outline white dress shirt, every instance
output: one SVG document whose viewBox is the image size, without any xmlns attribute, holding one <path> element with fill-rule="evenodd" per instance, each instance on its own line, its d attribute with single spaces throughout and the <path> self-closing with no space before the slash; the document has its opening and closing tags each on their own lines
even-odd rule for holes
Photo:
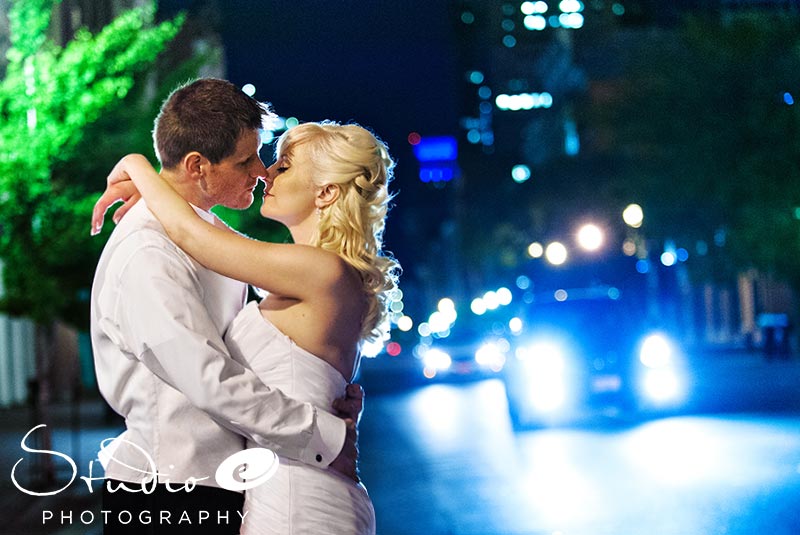
<svg viewBox="0 0 800 535">
<path fill-rule="evenodd" d="M 286 457 L 324 468 L 340 453 L 346 432 L 343 420 L 285 396 L 281 391 L 265 385 L 251 370 L 231 358 L 221 338 L 232 319 L 243 307 L 247 286 L 206 269 L 177 247 L 169 238 L 143 201 L 139 201 L 115 228 L 101 256 L 94 279 L 91 302 L 91 335 L 99 390 L 113 409 L 126 419 L 126 431 L 115 440 L 110 450 L 114 459 L 106 463 L 106 477 L 136 483 L 152 480 L 153 470 L 159 471 L 159 482 L 173 482 L 175 487 L 194 477 L 200 485 L 217 486 L 214 475 L 221 461 L 244 448 L 245 438 Z M 214 222 L 214 215 L 196 208 L 197 213 L 207 221 Z"/>
</svg>

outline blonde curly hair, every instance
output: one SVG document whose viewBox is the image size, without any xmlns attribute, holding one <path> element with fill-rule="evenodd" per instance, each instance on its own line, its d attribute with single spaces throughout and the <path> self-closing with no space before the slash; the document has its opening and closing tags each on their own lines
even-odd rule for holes
<svg viewBox="0 0 800 535">
<path fill-rule="evenodd" d="M 287 130 L 279 139 L 276 146 L 276 155 L 291 153 L 292 147 L 306 143 L 314 171 L 311 180 L 318 187 L 337 183 L 341 192 L 336 201 L 321 210 L 318 224 L 309 244 L 338 254 L 360 274 L 368 306 L 362 321 L 361 342 L 376 342 L 386 338 L 389 328 L 389 307 L 396 289 L 400 266 L 396 260 L 382 251 L 382 242 L 386 216 L 392 196 L 387 189 L 395 165 L 388 153 L 386 145 L 368 130 L 356 124 L 340 124 L 329 120 L 318 123 L 304 123 Z"/>
</svg>

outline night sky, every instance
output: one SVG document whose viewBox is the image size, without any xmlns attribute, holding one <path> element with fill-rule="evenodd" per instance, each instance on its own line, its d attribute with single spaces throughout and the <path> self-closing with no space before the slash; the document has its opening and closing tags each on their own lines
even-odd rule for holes
<svg viewBox="0 0 800 535">
<path fill-rule="evenodd" d="M 375 130 L 382 137 L 394 145 L 414 129 L 426 134 L 449 133 L 457 126 L 454 98 L 456 73 L 451 21 L 448 16 L 447 3 L 416 0 L 398 2 L 380 1 L 337 1 L 267 2 L 236 0 L 224 3 L 221 25 L 225 46 L 228 78 L 236 84 L 253 83 L 257 89 L 256 97 L 272 103 L 282 116 L 294 115 L 301 120 L 335 119 L 341 121 L 356 121 Z"/>
<path fill-rule="evenodd" d="M 411 263 L 427 252 L 420 248 L 419 237 L 438 232 L 442 192 L 434 192 L 418 180 L 418 166 L 407 140 L 408 133 L 415 131 L 425 136 L 458 134 L 458 87 L 460 83 L 452 14 L 447 1 L 412 0 L 394 1 L 331 1 L 268 2 L 252 0 L 218 1 L 220 19 L 208 21 L 216 26 L 224 41 L 227 78 L 238 85 L 252 83 L 256 88 L 255 98 L 272 104 L 276 112 L 285 117 L 295 116 L 302 122 L 329 119 L 345 122 L 356 122 L 371 129 L 389 145 L 390 152 L 398 163 L 393 190 L 398 194 L 385 231 L 386 248 L 392 251 L 406 267 L 406 275 L 412 275 Z M 168 14 L 179 8 L 198 14 L 206 1 L 160 1 L 161 12 Z"/>
</svg>

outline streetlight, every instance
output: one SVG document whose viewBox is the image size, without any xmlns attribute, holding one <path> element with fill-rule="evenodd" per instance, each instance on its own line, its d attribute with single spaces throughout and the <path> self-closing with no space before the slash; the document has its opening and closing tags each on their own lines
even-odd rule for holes
<svg viewBox="0 0 800 535">
<path fill-rule="evenodd" d="M 625 223 L 629 226 L 633 228 L 638 228 L 642 226 L 643 220 L 643 211 L 641 207 L 637 204 L 630 204 L 624 209 L 622 216 Z"/>
<path fill-rule="evenodd" d="M 540 258 L 544 253 L 544 249 L 542 245 L 538 242 L 532 242 L 528 247 L 527 251 L 529 255 L 533 258 Z"/>
<path fill-rule="evenodd" d="M 601 246 L 604 238 L 602 230 L 597 226 L 593 224 L 584 224 L 579 230 L 577 234 L 577 240 L 579 245 L 584 249 L 588 251 L 597 251 Z"/>
<path fill-rule="evenodd" d="M 547 261 L 556 266 L 562 265 L 566 260 L 568 255 L 566 247 L 559 242 L 553 242 L 549 244 L 545 250 L 545 257 Z"/>
</svg>

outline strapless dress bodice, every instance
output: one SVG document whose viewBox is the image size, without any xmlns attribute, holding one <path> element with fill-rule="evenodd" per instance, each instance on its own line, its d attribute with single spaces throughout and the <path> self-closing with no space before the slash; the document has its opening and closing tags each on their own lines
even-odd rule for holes
<svg viewBox="0 0 800 535">
<path fill-rule="evenodd" d="M 356 483 L 329 469 L 321 469 L 279 456 L 279 468 L 269 480 L 245 492 L 244 518 L 241 535 L 374 535 L 376 529 L 374 508 L 363 484 Z M 332 401 L 344 395 L 347 382 L 340 372 L 328 363 L 300 347 L 264 317 L 255 302 L 251 302 L 232 320 L 224 338 L 232 357 L 251 369 L 267 386 L 279 389 L 291 398 L 314 405 L 317 409 L 333 413 Z"/>
<path fill-rule="evenodd" d="M 333 400 L 344 395 L 347 382 L 338 370 L 327 362 L 300 347 L 263 316 L 256 302 L 251 300 L 232 321 L 225 334 L 225 342 L 233 358 L 250 368 L 270 387 L 278 388 L 292 398 L 315 405 L 318 409 L 332 412 L 331 404 Z"/>
</svg>

